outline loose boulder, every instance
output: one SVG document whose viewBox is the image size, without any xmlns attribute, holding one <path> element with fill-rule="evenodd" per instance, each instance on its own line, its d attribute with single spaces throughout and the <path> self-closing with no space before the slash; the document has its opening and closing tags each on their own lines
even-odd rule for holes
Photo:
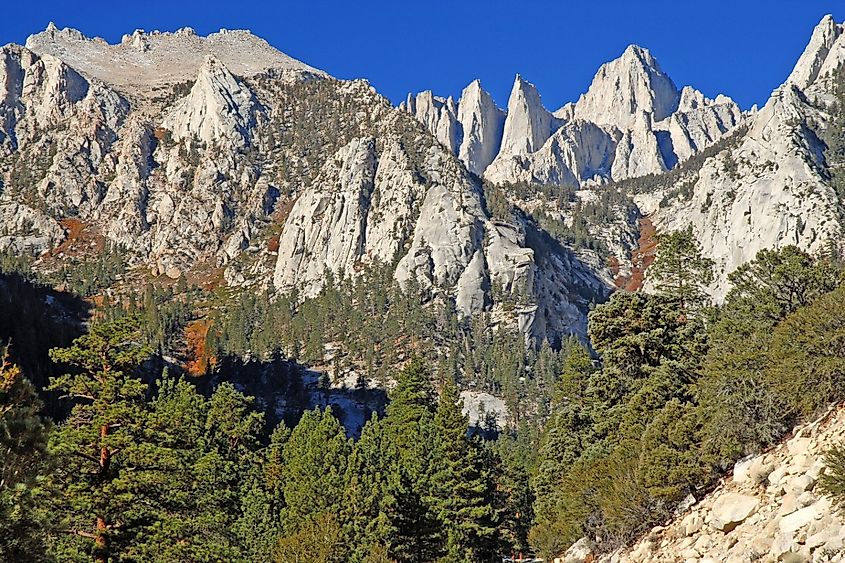
<svg viewBox="0 0 845 563">
<path fill-rule="evenodd" d="M 714 504 L 711 511 L 710 525 L 715 528 L 726 533 L 731 531 L 744 521 L 756 511 L 758 504 L 757 498 L 753 496 L 736 493 L 726 493 L 719 498 Z"/>
<path fill-rule="evenodd" d="M 590 539 L 583 537 L 575 543 L 560 557 L 554 558 L 554 563 L 589 563 L 595 559 L 595 545 Z"/>
</svg>

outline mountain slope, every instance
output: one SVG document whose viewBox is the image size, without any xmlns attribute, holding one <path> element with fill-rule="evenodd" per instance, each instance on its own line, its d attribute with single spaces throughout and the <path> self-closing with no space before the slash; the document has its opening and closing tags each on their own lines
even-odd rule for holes
<svg viewBox="0 0 845 563">
<path fill-rule="evenodd" d="M 460 143 L 447 132 L 458 108 L 422 94 L 409 103 L 432 114 L 430 126 L 437 128 L 437 111 L 449 111 L 445 124 L 447 150 L 405 112 L 399 111 L 362 81 L 340 82 L 262 46 L 260 40 L 244 32 L 199 38 L 186 29 L 173 34 L 140 34 L 118 46 L 52 27 L 28 40 L 29 47 L 4 46 L 6 80 L 2 106 L 4 151 L 0 164 L 6 188 L 0 198 L 0 214 L 17 218 L 1 241 L 4 246 L 40 255 L 64 239 L 59 221 L 73 218 L 124 248 L 132 264 L 173 278 L 221 269 L 229 285 L 273 286 L 309 297 L 321 289 L 327 271 L 351 277 L 370 265 L 395 264 L 395 277 L 403 283 L 419 283 L 432 298 L 452 300 L 460 313 L 493 312 L 531 338 L 556 340 L 570 333 L 584 334 L 588 306 L 608 294 L 609 284 L 567 248 L 546 244 L 529 218 L 513 214 L 493 222 L 482 185 L 453 155 Z M 478 89 L 476 109 L 464 107 L 466 119 L 479 121 L 473 142 L 484 144 L 498 128 L 496 110 Z M 121 65 L 140 65 L 158 77 L 149 85 L 143 75 L 124 76 Z M 239 49 L 259 49 L 248 62 L 235 60 Z M 538 252 L 551 258 L 538 263 Z"/>
<path fill-rule="evenodd" d="M 712 293 L 720 299 L 727 290 L 727 275 L 763 248 L 776 248 L 791 244 L 815 253 L 842 240 L 842 213 L 840 196 L 833 187 L 825 152 L 827 147 L 822 138 L 831 125 L 831 114 L 843 101 L 836 98 L 837 85 L 843 82 L 843 28 L 827 16 L 817 27 L 810 42 L 787 81 L 774 92 L 766 104 L 750 121 L 748 130 L 731 146 L 704 162 L 687 188 L 687 196 L 672 195 L 664 206 L 655 207 L 656 198 L 640 197 L 641 209 L 652 214 L 659 230 L 677 230 L 692 225 L 704 250 L 716 263 L 717 280 Z"/>
<path fill-rule="evenodd" d="M 0 214 L 6 224 L 0 248 L 40 255 L 59 244 L 65 236 L 61 222 L 73 218 L 125 249 L 132 263 L 154 275 L 220 271 L 228 284 L 316 294 L 327 272 L 349 277 L 372 265 L 392 264 L 397 281 L 418 283 L 434 299 L 446 298 L 464 315 L 487 311 L 538 340 L 583 332 L 589 303 L 605 299 L 616 275 L 626 275 L 640 215 L 648 213 L 660 232 L 693 226 L 707 254 L 717 262 L 716 298 L 724 295 L 726 275 L 761 249 L 792 243 L 816 252 L 841 236 L 839 201 L 820 139 L 828 127 L 843 56 L 842 27 L 826 17 L 791 76 L 759 113 L 745 117 L 728 97 L 709 99 L 689 86 L 679 91 L 647 50 L 633 46 L 599 70 L 588 91 L 577 102 L 549 113 L 533 85 L 517 75 L 507 113 L 499 110 L 477 81 L 466 88 L 459 102 L 425 93 L 412 97 L 398 110 L 363 81 L 338 81 L 279 52 L 247 32 L 221 32 L 202 39 L 186 29 L 173 33 L 139 33 L 116 46 L 53 26 L 29 39 L 28 47 L 4 46 L 0 58 L 0 173 L 3 181 Z M 641 178 L 639 186 L 619 180 Z"/>
</svg>

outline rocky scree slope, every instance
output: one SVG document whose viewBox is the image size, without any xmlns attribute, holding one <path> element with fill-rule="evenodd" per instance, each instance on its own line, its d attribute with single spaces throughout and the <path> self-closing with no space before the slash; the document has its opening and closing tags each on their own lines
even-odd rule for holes
<svg viewBox="0 0 845 563">
<path fill-rule="evenodd" d="M 554 339 L 573 332 L 583 334 L 589 304 L 607 295 L 609 286 L 573 253 L 543 232 L 526 216 L 515 213 L 492 220 L 481 183 L 415 119 L 393 107 L 363 81 L 338 81 L 276 51 L 247 32 L 222 32 L 202 39 L 186 28 L 175 33 L 134 33 L 117 46 L 52 26 L 27 40 L 27 47 L 8 45 L 0 50 L 0 175 L 2 179 L 0 248 L 37 255 L 57 246 L 66 235 L 60 220 L 73 217 L 124 248 L 134 264 L 150 268 L 151 274 L 174 276 L 204 268 L 221 268 L 228 284 L 266 286 L 313 295 L 320 287 L 326 271 L 350 276 L 371 264 L 394 264 L 397 281 L 417 281 L 430 296 L 451 299 L 463 315 L 487 310 L 532 337 Z"/>
<path fill-rule="evenodd" d="M 735 465 L 732 475 L 725 478 L 714 491 L 690 506 L 672 522 L 654 529 L 634 546 L 598 559 L 606 563 L 699 561 L 703 562 L 792 561 L 834 562 L 845 560 L 845 519 L 832 508 L 830 499 L 817 489 L 818 478 L 825 470 L 825 452 L 833 445 L 842 443 L 845 438 L 845 407 L 840 406 L 819 419 L 798 428 L 790 439 L 768 452 L 742 460 Z M 589 553 L 588 542 L 583 539 L 562 561 L 577 562 L 576 552 Z"/>
</svg>

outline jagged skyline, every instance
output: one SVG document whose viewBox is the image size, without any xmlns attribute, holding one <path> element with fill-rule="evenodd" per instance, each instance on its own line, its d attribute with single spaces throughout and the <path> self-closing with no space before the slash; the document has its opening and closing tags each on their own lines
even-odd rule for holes
<svg viewBox="0 0 845 563">
<path fill-rule="evenodd" d="M 102 11 L 94 1 L 84 12 L 57 2 L 43 2 L 35 10 L 22 6 L 10 6 L 0 25 L 0 43 L 21 42 L 54 20 L 59 27 L 71 26 L 90 36 L 100 36 L 113 43 L 136 28 L 170 30 L 189 25 L 204 35 L 222 28 L 249 28 L 285 53 L 342 78 L 364 77 L 396 104 L 408 93 L 431 89 L 438 95 L 456 95 L 472 80 L 479 77 L 498 105 L 504 108 L 516 72 L 537 85 L 547 107 L 558 107 L 568 101 L 575 101 L 600 64 L 619 56 L 630 42 L 649 48 L 677 85 L 694 84 L 710 97 L 724 92 L 745 108 L 765 102 L 771 90 L 784 80 L 790 69 L 786 61 L 794 61 L 804 48 L 808 34 L 825 13 L 832 13 L 837 22 L 844 19 L 840 3 L 824 0 L 803 3 L 767 2 L 763 13 L 760 2 L 708 4 L 708 10 L 655 1 L 633 5 L 553 6 L 543 2 L 522 3 L 518 14 L 505 3 L 495 4 L 472 1 L 451 7 L 448 14 L 436 9 L 426 13 L 409 5 L 390 5 L 380 2 L 266 6 L 262 4 L 207 2 L 199 12 L 192 3 L 168 4 L 166 9 L 155 9 L 159 1 L 137 6 L 104 4 Z M 548 27 L 549 33 L 539 32 L 532 20 Z"/>
</svg>

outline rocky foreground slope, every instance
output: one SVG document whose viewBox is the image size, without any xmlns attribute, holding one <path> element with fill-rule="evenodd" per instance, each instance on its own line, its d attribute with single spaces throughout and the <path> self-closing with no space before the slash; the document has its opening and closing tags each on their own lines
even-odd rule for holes
<svg viewBox="0 0 845 563">
<path fill-rule="evenodd" d="M 773 450 L 738 462 L 732 474 L 724 479 L 714 491 L 690 506 L 677 518 L 666 525 L 655 528 L 645 537 L 631 547 L 597 559 L 603 563 L 690 562 L 747 562 L 751 561 L 834 562 L 845 560 L 845 516 L 835 511 L 829 498 L 823 495 L 817 486 L 819 477 L 825 470 L 825 453 L 831 446 L 845 442 L 845 407 L 841 406 L 814 422 L 797 428 L 791 437 Z M 592 557 L 588 540 L 583 540 L 557 561 L 564 563 L 584 562 Z"/>
</svg>

